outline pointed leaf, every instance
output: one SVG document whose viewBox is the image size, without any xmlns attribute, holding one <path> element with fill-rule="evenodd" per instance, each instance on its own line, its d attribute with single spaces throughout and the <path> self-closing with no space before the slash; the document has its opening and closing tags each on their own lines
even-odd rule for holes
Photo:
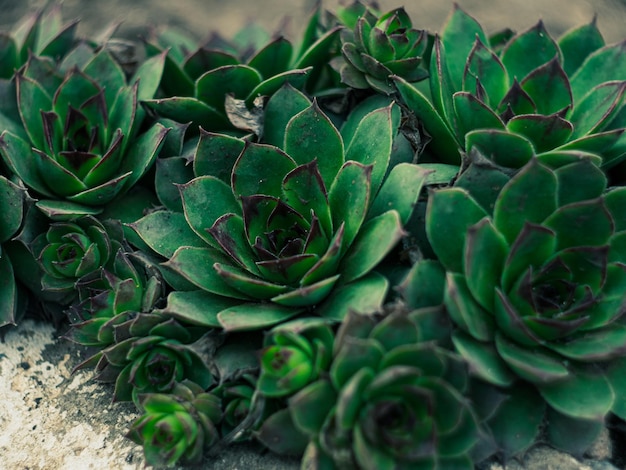
<svg viewBox="0 0 626 470">
<path fill-rule="evenodd" d="M 557 204 L 557 179 L 553 172 L 532 159 L 531 162 L 512 178 L 508 184 L 503 188 L 494 208 L 494 224 L 500 233 L 504 235 L 509 244 L 514 242 L 526 222 L 540 224 L 551 214 L 555 211 Z M 532 199 L 528 195 L 533 195 Z"/>
<path fill-rule="evenodd" d="M 341 322 L 350 311 L 352 311 L 362 314 L 371 314 L 380 310 L 387 294 L 389 286 L 388 282 L 382 275 L 372 272 L 358 280 L 335 289 L 325 301 L 316 308 L 316 313 L 323 318 L 335 321 Z"/>
<path fill-rule="evenodd" d="M 626 61 L 624 56 L 626 52 L 626 40 L 616 44 L 603 47 L 590 54 L 572 77 L 570 81 L 572 89 L 572 93 L 577 107 L 582 98 L 591 90 L 603 83 L 626 77 Z"/>
<path fill-rule="evenodd" d="M 242 301 L 213 294 L 200 290 L 196 291 L 174 291 L 169 294 L 167 300 L 167 305 L 162 309 L 155 310 L 154 312 L 170 316 L 187 323 L 210 328 L 222 328 L 217 318 L 218 313 L 240 303 Z"/>
<path fill-rule="evenodd" d="M 480 205 L 474 201 L 466 191 L 458 188 L 451 188 L 433 192 L 430 196 L 427 209 L 426 220 L 426 231 L 431 245 L 437 256 L 447 270 L 459 273 L 463 272 L 463 254 L 467 229 L 487 215 Z"/>
<path fill-rule="evenodd" d="M 311 106 L 310 100 L 302 93 L 287 82 L 269 99 L 265 107 L 264 114 L 264 119 L 263 142 L 283 149 L 285 145 L 285 134 L 288 123 L 295 115 L 303 111 Z"/>
<path fill-rule="evenodd" d="M 508 387 L 514 383 L 516 377 L 506 364 L 500 357 L 491 343 L 485 343 L 477 341 L 461 331 L 455 331 L 452 335 L 452 341 L 457 352 L 468 362 L 471 373 L 481 379 L 491 384 L 502 387 Z"/>
<path fill-rule="evenodd" d="M 497 114 L 496 114 L 482 101 L 473 95 L 467 92 L 456 92 L 453 97 L 455 114 L 454 121 L 458 140 L 463 143 L 465 142 L 465 135 L 471 131 L 478 129 L 504 129 L 504 123 Z"/>
<path fill-rule="evenodd" d="M 281 187 L 284 177 L 297 166 L 291 157 L 278 148 L 267 145 L 249 143 L 244 149 L 235 164 L 232 175 L 231 186 L 236 197 L 249 196 L 260 194 L 277 197 L 281 197 Z"/>
<path fill-rule="evenodd" d="M 572 106 L 572 96 L 568 78 L 561 66 L 557 56 L 546 64 L 536 68 L 523 79 L 520 84 L 522 88 L 531 98 L 537 107 L 537 113 L 547 115 L 559 112 L 567 108 Z"/>
<path fill-rule="evenodd" d="M 592 22 L 575 28 L 567 32 L 559 38 L 558 43 L 563 55 L 564 70 L 568 76 L 572 76 L 588 56 L 605 45 L 605 42 L 597 26 L 595 16 Z"/>
<path fill-rule="evenodd" d="M 202 75 L 196 82 L 196 98 L 222 113 L 225 111 L 224 105 L 225 95 L 232 93 L 236 99 L 245 99 L 249 94 L 262 80 L 261 75 L 254 69 L 245 65 L 228 65 L 211 70 Z"/>
<path fill-rule="evenodd" d="M 185 246 L 203 247 L 206 246 L 205 242 L 196 235 L 190 228 L 183 214 L 169 211 L 156 211 L 147 215 L 130 225 L 132 228 L 150 248 L 165 258 L 171 258 L 178 247 Z"/>
<path fill-rule="evenodd" d="M 536 25 L 512 38 L 507 44 L 501 54 L 501 59 L 507 70 L 511 80 L 516 79 L 521 81 L 532 71 L 545 64 L 556 57 L 560 58 L 560 52 L 556 43 L 548 33 L 542 21 L 539 21 Z"/>
<path fill-rule="evenodd" d="M 288 123 L 285 132 L 285 142 L 284 149 L 287 154 L 291 156 L 298 165 L 309 164 L 313 159 L 317 161 L 318 168 L 326 188 L 330 187 L 344 161 L 344 153 L 343 142 L 337 129 L 314 101 L 312 105 L 295 116 Z"/>
<path fill-rule="evenodd" d="M 482 100 L 493 109 L 498 105 L 505 95 L 509 87 L 509 81 L 506 69 L 496 54 L 491 50 L 478 38 L 476 38 L 474 45 L 468 56 L 463 77 L 463 90 L 471 93 L 476 97 L 481 86 L 484 90 L 487 96 Z"/>
<path fill-rule="evenodd" d="M 555 114 L 544 116 L 537 114 L 517 115 L 509 120 L 506 126 L 507 130 L 511 132 L 517 133 L 527 138 L 532 144 L 537 152 L 543 152 L 551 150 L 558 147 L 568 141 L 572 135 L 574 128 L 570 122 Z"/>
<path fill-rule="evenodd" d="M 276 325 L 287 321 L 302 312 L 304 308 L 297 308 L 287 307 L 270 303 L 246 303 L 222 310 L 218 315 L 218 319 L 220 324 L 226 332 L 256 330 Z"/>
<path fill-rule="evenodd" d="M 490 311 L 485 311 L 473 296 L 468 287 L 467 280 L 463 275 L 456 273 L 448 272 L 446 275 L 446 287 L 444 293 L 443 301 L 450 316 L 454 323 L 473 338 L 479 341 L 489 341 L 493 339 L 494 329 L 494 323 Z"/>
</svg>

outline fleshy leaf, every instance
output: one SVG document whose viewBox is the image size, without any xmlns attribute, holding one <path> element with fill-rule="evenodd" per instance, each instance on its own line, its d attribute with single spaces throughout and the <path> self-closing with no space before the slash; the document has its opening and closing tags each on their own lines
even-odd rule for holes
<svg viewBox="0 0 626 470">
<path fill-rule="evenodd" d="M 293 158 L 297 165 L 301 165 L 316 161 L 325 186 L 329 189 L 344 161 L 344 153 L 343 142 L 338 131 L 327 116 L 321 111 L 315 100 L 312 105 L 292 118 L 287 125 L 285 132 L 285 152 Z"/>
<path fill-rule="evenodd" d="M 464 190 L 456 188 L 452 188 L 433 192 L 429 199 L 426 217 L 426 230 L 433 249 L 444 266 L 448 270 L 459 273 L 463 272 L 463 255 L 466 233 L 468 228 L 487 215 L 483 208 Z"/>
<path fill-rule="evenodd" d="M 540 224 L 548 216 L 554 212 L 557 206 L 557 178 L 552 172 L 535 160 L 532 161 L 516 174 L 502 190 L 494 209 L 494 223 L 499 232 L 503 234 L 510 244 L 515 240 L 526 222 Z M 530 193 L 533 197 L 529 198 Z"/>
<path fill-rule="evenodd" d="M 372 272 L 358 280 L 335 289 L 325 301 L 317 307 L 316 312 L 318 315 L 329 320 L 341 322 L 350 310 L 362 314 L 371 314 L 380 310 L 387 294 L 389 283 L 386 278 L 376 272 Z"/>
<path fill-rule="evenodd" d="M 509 120 L 506 126 L 509 131 L 522 135 L 531 141 L 536 151 L 541 152 L 551 150 L 567 142 L 573 132 L 573 125 L 568 121 L 556 114 L 545 116 L 537 114 L 517 115 Z"/>
<path fill-rule="evenodd" d="M 291 157 L 278 148 L 269 145 L 248 143 L 235 164 L 231 181 L 231 186 L 236 197 L 260 194 L 277 197 L 281 197 L 281 185 L 286 174 L 295 169 L 297 165 Z"/>
<path fill-rule="evenodd" d="M 475 148 L 483 155 L 498 165 L 508 168 L 518 169 L 525 165 L 534 156 L 535 151 L 531 143 L 528 139 L 521 135 L 497 129 L 485 129 L 468 132 L 465 137 L 465 147 L 467 152 Z"/>
<path fill-rule="evenodd" d="M 563 59 L 564 69 L 568 76 L 572 76 L 588 56 L 605 45 L 605 42 L 597 26 L 595 16 L 593 20 L 587 24 L 580 26 L 569 31 L 559 38 L 558 43 L 563 55 Z"/>
<path fill-rule="evenodd" d="M 516 378 L 513 373 L 499 356 L 492 343 L 485 343 L 477 341 L 464 333 L 460 331 L 455 331 L 452 335 L 452 340 L 455 348 L 469 364 L 470 375 L 474 375 L 487 382 L 502 387 L 507 387 L 513 384 Z"/>
<path fill-rule="evenodd" d="M 286 321 L 302 312 L 304 308 L 295 308 L 287 307 L 270 303 L 247 303 L 231 307 L 221 311 L 218 315 L 218 319 L 221 326 L 228 332 L 257 330 L 278 324 Z"/>
<path fill-rule="evenodd" d="M 537 113 L 547 115 L 559 112 L 567 108 L 572 106 L 572 97 L 568 78 L 561 66 L 557 57 L 555 57 L 549 62 L 535 69 L 524 78 L 520 84 L 522 88 L 532 99 L 537 106 Z"/>
<path fill-rule="evenodd" d="M 577 107 L 583 97 L 591 90 L 603 83 L 612 81 L 621 77 L 626 77 L 626 60 L 624 60 L 624 55 L 626 51 L 626 40 L 616 44 L 603 47 L 590 54 L 572 77 L 570 81 L 572 89 L 572 93 Z"/>
<path fill-rule="evenodd" d="M 297 90 L 287 82 L 269 99 L 264 111 L 264 127 L 263 142 L 280 148 L 284 148 L 285 142 L 285 133 L 288 123 L 294 116 L 308 108 L 311 104 L 308 98 L 301 92 Z"/>
</svg>

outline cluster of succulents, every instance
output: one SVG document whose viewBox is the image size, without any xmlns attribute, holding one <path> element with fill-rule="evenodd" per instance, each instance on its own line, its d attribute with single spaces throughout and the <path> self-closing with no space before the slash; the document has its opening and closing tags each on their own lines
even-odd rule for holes
<svg viewBox="0 0 626 470">
<path fill-rule="evenodd" d="M 78 38 L 74 22 L 64 26 L 57 6 L 27 18 L 15 32 L 2 34 L 0 76 L 0 328 L 17 323 L 27 310 L 61 314 L 70 322 L 67 338 L 92 350 L 76 369 L 92 368 L 98 381 L 114 383 L 114 401 L 133 401 L 141 413 L 127 436 L 143 446 L 148 465 L 196 464 L 230 443 L 255 440 L 274 452 L 301 456 L 303 468 L 388 468 L 469 469 L 490 459 L 515 458 L 540 441 L 577 455 L 591 445 L 611 414 L 626 421 L 626 189 L 624 185 L 626 128 L 624 44 L 606 45 L 594 21 L 553 40 L 541 22 L 524 32 L 487 35 L 478 22 L 456 5 L 439 35 L 415 29 L 404 8 L 384 12 L 358 1 L 326 14 L 316 7 L 297 45 L 251 28 L 229 40 L 216 36 L 202 44 L 180 31 L 155 29 L 144 41 L 143 60 L 123 65 L 107 46 L 112 29 L 95 38 Z"/>
</svg>

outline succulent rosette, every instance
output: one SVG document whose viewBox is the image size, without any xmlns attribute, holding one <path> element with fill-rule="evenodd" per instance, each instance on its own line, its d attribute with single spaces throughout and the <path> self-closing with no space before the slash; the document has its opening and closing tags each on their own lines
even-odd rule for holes
<svg viewBox="0 0 626 470">
<path fill-rule="evenodd" d="M 379 93 L 390 95 L 396 91 L 390 78 L 394 76 L 401 77 L 409 83 L 420 81 L 428 77 L 428 72 L 424 67 L 420 67 L 423 55 L 429 52 L 429 39 L 426 31 L 414 29 L 410 18 L 403 8 L 397 8 L 383 14 L 358 2 L 336 11 L 337 20 L 347 27 L 341 31 L 342 56 L 333 60 L 333 65 L 340 74 L 342 82 L 355 89 L 372 89 Z"/>
<path fill-rule="evenodd" d="M 622 319 L 626 303 L 626 269 L 623 245 L 624 233 L 623 210 L 625 193 L 621 187 L 606 192 L 607 177 L 591 160 L 585 159 L 554 170 L 533 158 L 494 195 L 486 198 L 481 186 L 452 187 L 436 191 L 430 197 L 426 217 L 426 231 L 434 252 L 445 269 L 444 305 L 457 328 L 452 338 L 457 351 L 467 360 L 476 376 L 495 386 L 514 389 L 519 381 L 530 383 L 550 407 L 549 429 L 560 429 L 549 436 L 555 445 L 570 449 L 573 441 L 583 447 L 591 443 L 578 441 L 568 428 L 574 422 L 600 422 L 619 401 L 614 398 L 623 388 L 607 370 L 626 354 L 626 331 Z"/>
<path fill-rule="evenodd" d="M 21 315 L 24 301 L 21 297 L 9 251 L 9 242 L 18 232 L 22 225 L 25 212 L 25 203 L 27 196 L 25 188 L 14 183 L 5 177 L 0 175 L 0 212 L 2 219 L 0 226 L 0 273 L 2 273 L 0 281 L 0 328 L 10 324 L 14 324 Z"/>
<path fill-rule="evenodd" d="M 41 197 L 37 204 L 49 217 L 66 218 L 101 212 L 103 206 L 126 192 L 139 180 L 152 164 L 167 134 L 167 128 L 157 123 L 137 137 L 144 111 L 137 108 L 138 101 L 152 97 L 159 84 L 164 57 L 159 56 L 142 63 L 128 84 L 122 69 L 105 49 L 95 53 L 84 43 L 71 51 L 59 65 L 32 57 L 16 76 L 17 102 L 26 137 L 7 130 L 0 137 L 0 153 L 9 169 Z"/>
<path fill-rule="evenodd" d="M 448 163 L 458 162 L 460 153 L 476 149 L 499 165 L 518 169 L 536 155 L 540 161 L 555 167 L 575 160 L 582 155 L 588 156 L 607 169 L 624 159 L 626 138 L 622 136 L 626 124 L 623 99 L 626 74 L 626 61 L 623 54 L 624 44 L 606 45 L 594 22 L 570 31 L 555 41 L 541 22 L 518 34 L 498 34 L 488 37 L 479 23 L 456 5 L 439 35 L 435 38 L 430 63 L 430 93 L 419 90 L 402 77 L 395 78 L 396 86 L 406 104 L 420 119 L 432 140 L 426 150 L 433 156 Z"/>
<path fill-rule="evenodd" d="M 63 295 L 67 300 L 67 305 L 78 295 L 75 286 L 79 279 L 110 264 L 118 251 L 122 248 L 123 235 L 121 226 L 112 222 L 105 224 L 91 216 L 85 216 L 73 221 L 57 222 L 50 225 L 47 231 L 39 236 L 33 241 L 32 249 L 36 254 L 44 272 L 41 281 L 43 290 Z"/>
<path fill-rule="evenodd" d="M 193 346 L 205 331 L 195 328 L 190 328 L 174 319 L 151 312 L 136 314 L 126 321 L 114 326 L 115 344 L 103 349 L 99 360 L 95 367 L 97 380 L 105 382 L 115 381 L 114 401 L 137 401 L 139 394 L 152 393 L 168 393 L 173 390 L 176 384 L 186 379 L 190 380 L 206 389 L 213 383 L 212 376 L 205 362 Z"/>
<path fill-rule="evenodd" d="M 146 394 L 141 396 L 140 405 L 143 413 L 132 425 L 126 437 L 143 446 L 145 459 L 149 465 L 160 466 L 172 466 L 178 463 L 190 465 L 200 463 L 204 451 L 219 440 L 219 432 L 216 427 L 222 416 L 220 400 L 215 395 L 204 392 L 202 387 L 190 381 L 178 384 L 170 394 Z"/>
<path fill-rule="evenodd" d="M 309 383 L 319 378 L 321 374 L 327 371 L 331 364 L 334 339 L 334 334 L 330 327 L 322 321 L 317 319 L 310 319 L 301 322 L 297 320 L 273 328 L 268 334 L 265 341 L 265 346 L 260 352 L 260 372 L 257 384 L 257 389 L 262 395 L 270 397 L 285 397 L 293 394 Z"/>
<path fill-rule="evenodd" d="M 272 96 L 286 81 L 296 88 L 314 92 L 334 86 L 328 61 L 338 53 L 338 42 L 339 28 L 326 29 L 321 25 L 319 7 L 309 18 L 302 37 L 297 46 L 281 35 L 266 41 L 266 34 L 255 34 L 255 28 L 248 27 L 229 41 L 214 37 L 200 47 L 192 38 L 170 29 L 156 34 L 146 42 L 147 55 L 161 54 L 168 49 L 162 86 L 166 96 L 145 100 L 144 105 L 159 115 L 180 122 L 191 122 L 213 132 L 237 129 L 259 133 L 262 126 L 254 125 L 250 128 L 251 118 L 244 124 L 237 117 L 259 111 L 252 108 L 256 98 Z M 228 106 L 225 101 L 230 97 L 239 101 L 238 107 Z"/>
<path fill-rule="evenodd" d="M 180 186 L 183 212 L 157 211 L 139 220 L 133 227 L 150 248 L 169 260 L 162 266 L 165 279 L 178 278 L 197 290 L 171 292 L 165 312 L 190 322 L 230 330 L 262 328 L 276 324 L 308 311 L 330 319 L 341 320 L 350 307 L 364 312 L 378 309 L 385 297 L 388 283 L 383 276 L 372 271 L 404 235 L 402 225 L 410 216 L 426 172 L 414 165 L 402 163 L 392 167 L 385 179 L 400 113 L 391 105 L 373 110 L 361 108 L 350 116 L 340 132 L 318 106 L 291 87 L 286 87 L 269 102 L 266 111 L 266 135 L 282 145 L 258 144 L 223 135 L 202 133 L 193 161 L 196 178 Z M 283 107 L 286 98 L 301 108 L 295 110 Z"/>
<path fill-rule="evenodd" d="M 334 357 L 329 372 L 300 390 L 288 400 L 286 412 L 292 420 L 286 421 L 277 413 L 268 419 L 259 430 L 258 438 L 273 450 L 280 452 L 298 433 L 307 436 L 309 441 L 302 462 L 311 468 L 352 468 L 375 469 L 398 468 L 473 468 L 471 453 L 479 438 L 477 421 L 469 402 L 463 395 L 467 388 L 468 380 L 464 362 L 456 355 L 439 347 L 429 329 L 419 325 L 427 318 L 434 319 L 432 313 L 420 312 L 413 317 L 403 312 L 397 312 L 380 319 L 352 313 L 342 323 L 334 345 Z"/>
<path fill-rule="evenodd" d="M 217 396 L 221 399 L 223 414 L 223 418 L 221 426 L 221 432 L 222 436 L 228 435 L 243 423 L 253 409 L 253 403 L 256 390 L 257 376 L 251 373 L 244 373 L 240 377 L 230 380 L 228 380 L 211 390 L 211 393 Z M 243 432 L 234 437 L 235 441 L 249 440 L 249 433 Z"/>
<path fill-rule="evenodd" d="M 76 285 L 79 295 L 79 302 L 74 303 L 67 312 L 72 326 L 67 338 L 79 344 L 104 349 L 116 342 L 115 332 L 116 326 L 134 318 L 137 314 L 151 312 L 163 297 L 164 286 L 159 271 L 139 255 L 128 253 L 120 249 L 115 255 L 112 265 L 109 269 L 101 268 L 82 278 Z M 94 365 L 103 354 L 99 351 L 76 368 Z"/>
</svg>

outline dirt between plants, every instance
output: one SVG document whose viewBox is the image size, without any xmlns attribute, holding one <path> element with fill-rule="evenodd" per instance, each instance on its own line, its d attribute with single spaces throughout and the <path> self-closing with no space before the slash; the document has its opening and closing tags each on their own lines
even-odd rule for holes
<svg viewBox="0 0 626 470">
<path fill-rule="evenodd" d="M 65 331 L 55 331 L 51 325 L 26 320 L 0 342 L 0 469 L 14 470 L 97 469 L 118 469 L 127 470 L 144 468 L 142 449 L 122 437 L 137 415 L 132 404 L 111 404 L 112 388 L 92 382 L 90 371 L 71 374 L 72 368 L 85 357 L 86 350 L 58 338 Z M 105 2 L 93 0 L 64 0 L 65 18 L 81 18 L 80 30 L 91 35 L 110 22 L 123 21 L 119 31 L 123 37 L 134 39 L 146 32 L 146 24 L 166 24 L 181 27 L 202 38 L 215 30 L 228 37 L 251 21 L 293 38 L 303 25 L 305 16 L 315 3 L 311 0 L 240 0 L 218 1 L 196 0 L 109 0 Z M 531 27 L 541 18 L 550 32 L 557 35 L 572 27 L 588 22 L 597 14 L 598 24 L 608 42 L 617 42 L 626 37 L 626 6 L 617 0 L 509 0 L 498 2 L 491 0 L 460 0 L 459 4 L 491 32 L 508 26 L 519 31 Z M 541 447 L 530 452 L 522 464 L 509 464 L 506 469 L 603 470 L 616 469 L 606 460 L 611 454 L 610 440 L 604 435 L 587 460 L 580 462 L 567 455 Z M 220 470 L 233 469 L 298 469 L 300 462 L 262 452 L 257 446 L 242 445 L 229 448 L 222 454 L 205 463 L 204 467 Z M 452 2 L 437 0 L 404 1 L 416 27 L 438 31 L 452 7 Z M 46 0 L 0 0 L 0 24 L 10 25 L 27 11 L 44 5 Z M 400 6 L 402 1 L 379 1 L 383 9 Z M 323 3 L 330 7 L 339 3 L 335 0 Z M 493 464 L 490 470 L 501 470 L 500 465 Z M 281 20 L 286 13 L 291 19 Z"/>
</svg>

